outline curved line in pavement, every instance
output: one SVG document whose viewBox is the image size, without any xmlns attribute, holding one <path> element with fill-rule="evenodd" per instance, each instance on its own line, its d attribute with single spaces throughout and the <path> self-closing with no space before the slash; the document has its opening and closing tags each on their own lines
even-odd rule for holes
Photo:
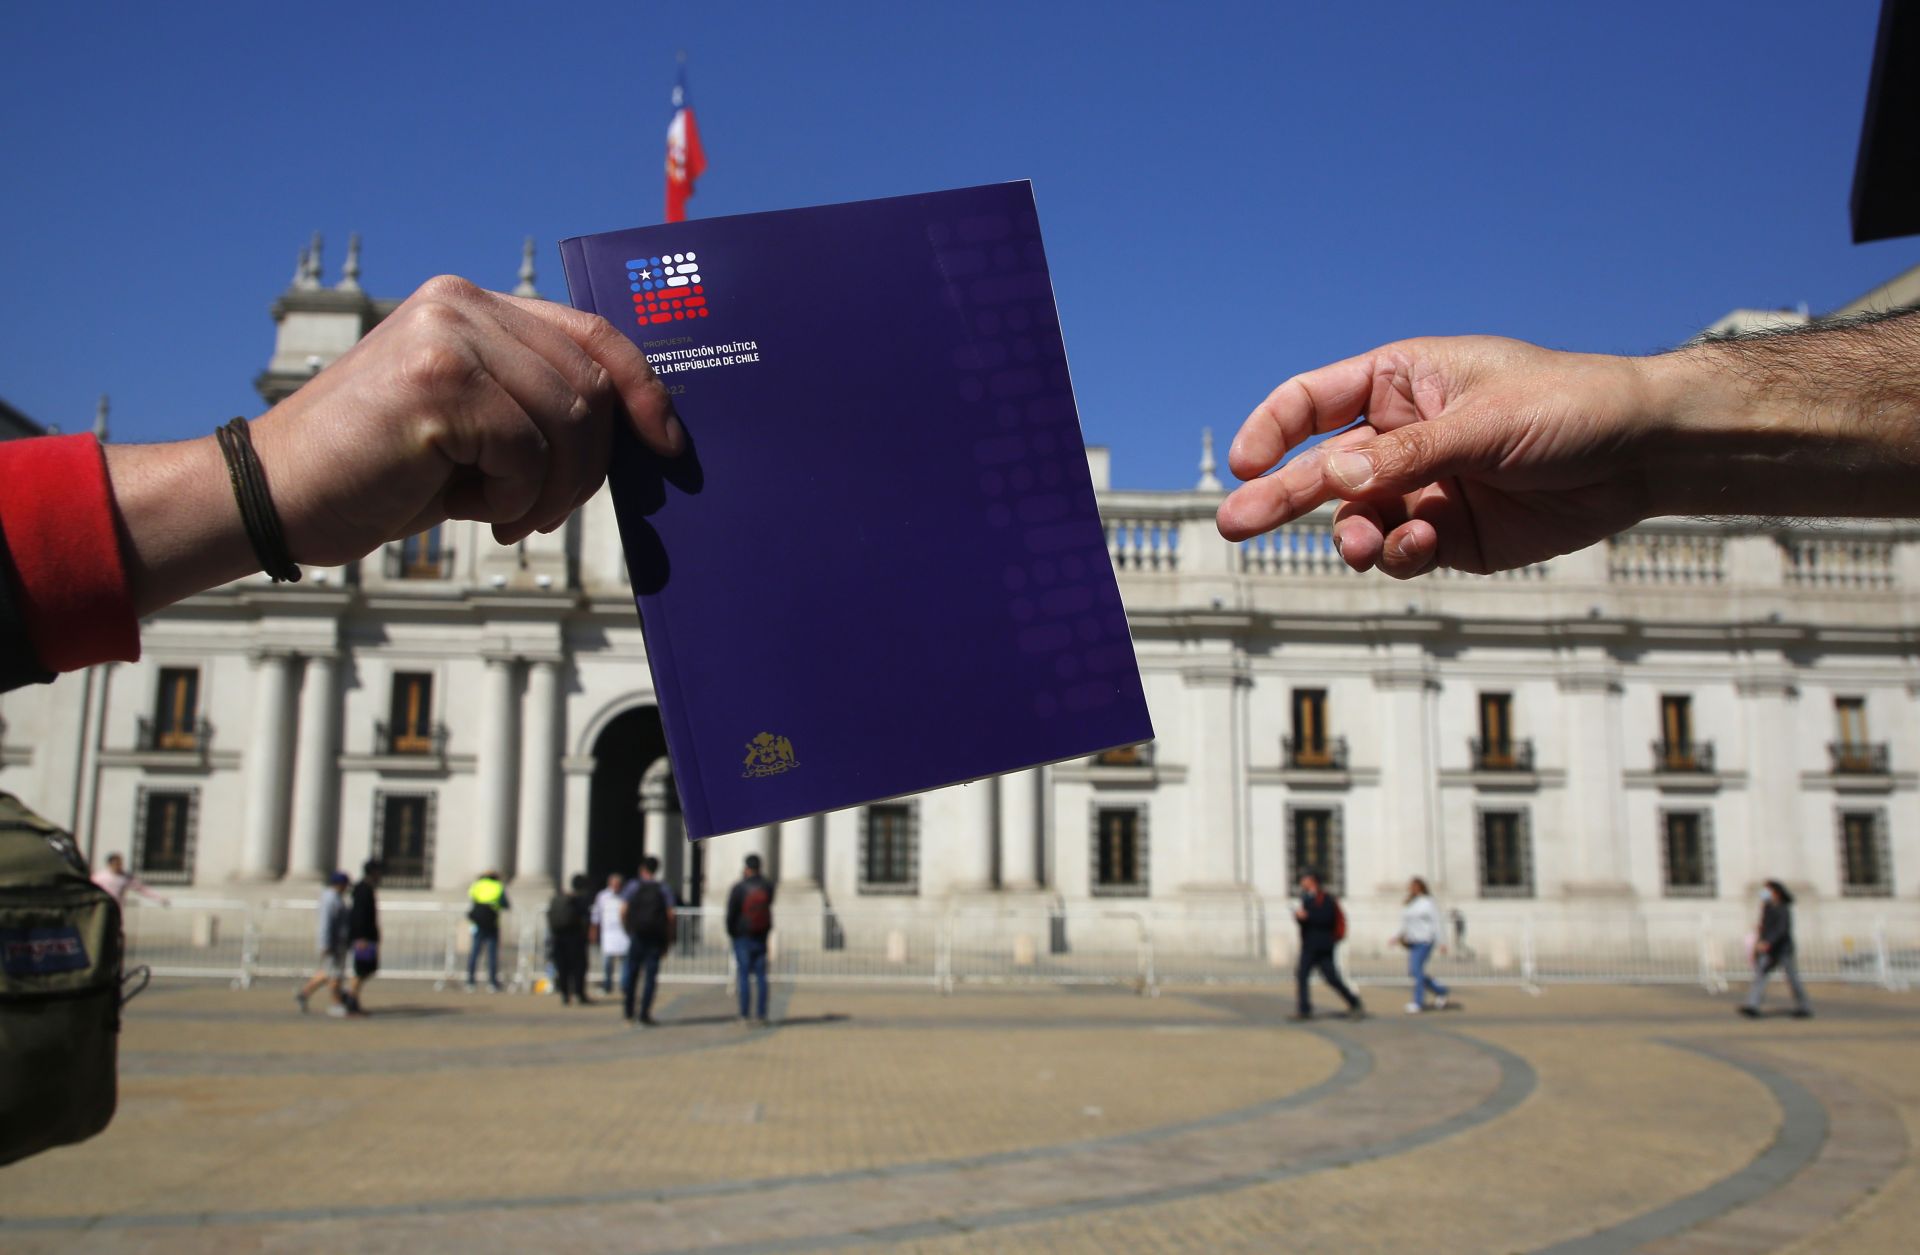
<svg viewBox="0 0 1920 1255">
<path fill-rule="evenodd" d="M 768 1251 L 794 1251 L 935 1238 L 1161 1204 L 1233 1192 L 1401 1154 L 1453 1136 L 1498 1118 L 1524 1101 L 1537 1086 L 1537 1073 L 1522 1057 L 1486 1041 L 1451 1032 L 1432 1029 L 1433 1034 L 1457 1040 L 1492 1057 L 1500 1069 L 1500 1079 L 1493 1092 L 1479 1104 L 1444 1120 L 1365 1147 L 1326 1152 L 1269 1170 L 1154 1190 L 1040 1206 L 1019 1208 L 954 1220 L 943 1219 L 822 1235 L 682 1249 L 664 1255 L 716 1255 Z M 1329 1040 L 1344 1040 L 1325 1032 Z"/>
<path fill-rule="evenodd" d="M 1818 1098 L 1798 1082 L 1775 1069 L 1692 1042 L 1671 1040 L 1661 1044 L 1688 1051 L 1746 1073 L 1768 1089 L 1782 1114 L 1781 1126 L 1771 1144 L 1745 1167 L 1695 1193 L 1586 1236 L 1543 1248 L 1539 1255 L 1608 1255 L 1636 1250 L 1645 1244 L 1689 1230 L 1745 1205 L 1786 1183 L 1810 1164 L 1822 1150 L 1829 1133 L 1828 1113 Z"/>
<path fill-rule="evenodd" d="M 1318 1083 L 1273 1099 L 1203 1117 L 1103 1137 L 959 1157 L 837 1171 L 707 1183 L 666 1188 L 580 1194 L 427 1201 L 417 1203 L 224 1212 L 158 1213 L 13 1219 L 0 1218 L 0 1232 L 225 1226 L 401 1217 L 686 1200 L 876 1180 L 892 1180 L 1056 1158 L 1160 1140 L 1244 1123 L 1312 1103 L 1362 1082 L 1374 1069 L 1373 1053 L 1363 1045 L 1333 1033 L 1311 1029 L 1340 1050 L 1340 1066 Z"/>
</svg>

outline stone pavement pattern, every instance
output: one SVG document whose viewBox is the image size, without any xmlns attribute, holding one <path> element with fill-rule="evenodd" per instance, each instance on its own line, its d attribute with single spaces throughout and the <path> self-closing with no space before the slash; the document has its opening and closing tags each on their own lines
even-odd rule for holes
<svg viewBox="0 0 1920 1255">
<path fill-rule="evenodd" d="M 1150 1000 L 1115 991 L 964 990 L 960 993 L 814 988 L 777 995 L 778 1028 L 743 1031 L 714 987 L 666 987 L 659 1030 L 628 1032 L 609 1004 L 565 1009 L 549 998 L 475 996 L 376 983 L 366 1022 L 299 1016 L 277 985 L 244 992 L 175 982 L 152 989 L 129 1012 L 120 1117 L 102 1138 L 0 1171 L 0 1248 L 9 1251 L 606 1250 L 1269 1250 L 1907 1251 L 1920 1227 L 1919 996 L 1817 987 L 1818 1019 L 1738 1021 L 1731 1001 L 1688 989 L 1557 988 L 1538 998 L 1507 990 L 1474 991 L 1462 1013 L 1291 1026 L 1274 992 L 1176 989 Z"/>
</svg>

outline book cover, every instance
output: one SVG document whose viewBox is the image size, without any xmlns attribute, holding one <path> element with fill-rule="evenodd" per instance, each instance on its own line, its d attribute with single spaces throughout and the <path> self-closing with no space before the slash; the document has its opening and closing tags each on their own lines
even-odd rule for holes
<svg viewBox="0 0 1920 1255">
<path fill-rule="evenodd" d="M 1020 182 L 880 200 L 701 220 L 567 239 L 560 247 L 573 304 L 607 318 L 641 348 L 672 393 L 691 445 L 682 459 L 658 458 L 624 432 L 616 444 L 610 482 L 687 829 L 696 839 L 1086 755 L 1153 737 L 1136 662 L 1093 492 L 1031 186 Z"/>
</svg>

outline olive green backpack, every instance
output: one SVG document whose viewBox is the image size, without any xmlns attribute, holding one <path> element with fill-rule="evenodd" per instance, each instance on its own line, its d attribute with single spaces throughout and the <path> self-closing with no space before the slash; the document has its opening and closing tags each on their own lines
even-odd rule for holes
<svg viewBox="0 0 1920 1255">
<path fill-rule="evenodd" d="M 122 1004 L 123 938 L 119 904 L 92 882 L 72 838 L 9 795 L 0 792 L 0 1166 L 53 1147 L 83 1141 L 106 1128 L 116 1107 L 117 1042 Z"/>
</svg>

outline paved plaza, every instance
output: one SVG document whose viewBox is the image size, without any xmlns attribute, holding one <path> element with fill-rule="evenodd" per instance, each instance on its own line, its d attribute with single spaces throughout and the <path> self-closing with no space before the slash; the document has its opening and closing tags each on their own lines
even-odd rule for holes
<svg viewBox="0 0 1920 1255">
<path fill-rule="evenodd" d="M 299 1015 L 281 984 L 245 991 L 173 981 L 133 1004 L 124 1036 L 121 1114 L 103 1137 L 0 1171 L 0 1250 L 37 1251 L 463 1251 L 1051 1250 L 1908 1251 L 1920 1226 L 1920 1173 L 1910 1152 L 1920 1120 L 1920 995 L 1817 986 L 1818 1018 L 1738 1020 L 1733 999 L 1686 988 L 1475 989 L 1460 1013 L 1406 1017 L 1395 989 L 1369 990 L 1376 1019 L 1288 1024 L 1279 990 L 1174 988 L 1153 999 L 1114 990 L 963 989 L 960 993 L 817 987 L 776 993 L 777 1028 L 743 1031 L 717 986 L 664 987 L 658 1030 L 623 1031 L 614 1004 L 568 1009 L 550 997 L 472 995 L 376 981 L 365 1022 Z"/>
</svg>

